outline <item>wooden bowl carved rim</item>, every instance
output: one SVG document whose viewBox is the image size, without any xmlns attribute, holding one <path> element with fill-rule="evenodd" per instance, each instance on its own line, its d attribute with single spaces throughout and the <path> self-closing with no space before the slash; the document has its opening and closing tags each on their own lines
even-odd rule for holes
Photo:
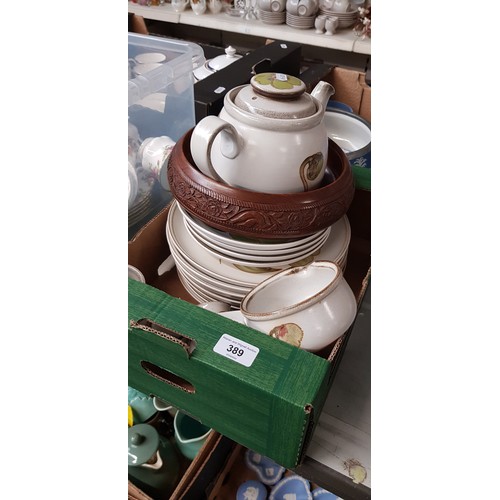
<svg viewBox="0 0 500 500">
<path fill-rule="evenodd" d="M 253 238 L 273 239 L 283 239 L 306 236 L 332 225 L 346 213 L 352 201 L 355 191 L 354 179 L 348 158 L 341 148 L 329 138 L 327 164 L 324 183 L 318 188 L 307 192 L 284 194 L 261 193 L 232 187 L 212 179 L 200 172 L 194 164 L 190 151 L 191 129 L 179 139 L 173 149 L 168 161 L 168 179 L 173 196 L 187 212 L 213 228 L 236 235 Z"/>
</svg>

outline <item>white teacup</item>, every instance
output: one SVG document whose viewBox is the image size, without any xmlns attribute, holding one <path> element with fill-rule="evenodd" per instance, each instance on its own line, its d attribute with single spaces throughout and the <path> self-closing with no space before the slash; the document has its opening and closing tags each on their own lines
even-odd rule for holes
<svg viewBox="0 0 500 500">
<path fill-rule="evenodd" d="M 318 4 L 316 0 L 299 0 L 299 3 L 297 8 L 297 12 L 299 16 L 303 16 L 308 17 L 312 16 L 317 12 L 318 8 Z"/>
<path fill-rule="evenodd" d="M 348 9 L 350 4 L 349 0 L 334 0 L 333 3 L 332 10 L 335 12 L 343 13 L 347 12 Z"/>
<path fill-rule="evenodd" d="M 271 0 L 257 0 L 257 8 L 263 11 L 270 12 L 271 10 Z"/>
<path fill-rule="evenodd" d="M 286 11 L 291 14 L 294 15 L 298 15 L 298 10 L 299 0 L 287 0 L 286 3 Z"/>
<path fill-rule="evenodd" d="M 272 0 L 270 4 L 270 11 L 273 12 L 282 12 L 285 10 L 286 6 L 286 0 Z"/>
<path fill-rule="evenodd" d="M 167 174 L 168 159 L 176 143 L 169 136 L 161 136 L 159 137 L 151 137 L 144 140 L 139 148 L 137 156 L 137 160 L 144 169 L 152 174 L 153 178 L 157 180 L 164 189 L 169 190 L 169 186 Z"/>
<path fill-rule="evenodd" d="M 330 261 L 315 261 L 306 265 L 280 271 L 254 287 L 241 301 L 241 312 L 247 325 L 255 329 L 308 351 L 315 352 L 326 347 L 345 333 L 354 321 L 357 311 L 357 302 L 351 289 L 343 276 L 341 268 L 335 263 Z"/>
<path fill-rule="evenodd" d="M 180 12 L 184 11 L 189 4 L 189 0 L 171 0 L 171 4 L 174 11 L 176 12 Z"/>
</svg>

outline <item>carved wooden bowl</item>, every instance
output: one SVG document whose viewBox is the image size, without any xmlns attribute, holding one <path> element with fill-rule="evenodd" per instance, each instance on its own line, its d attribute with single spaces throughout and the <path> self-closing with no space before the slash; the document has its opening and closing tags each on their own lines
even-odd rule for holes
<svg viewBox="0 0 500 500">
<path fill-rule="evenodd" d="M 327 164 L 325 175 L 321 186 L 313 190 L 299 193 L 279 194 L 263 193 L 232 187 L 212 179 L 200 172 L 194 164 L 190 151 L 191 130 L 177 141 L 168 160 L 168 180 L 172 194 L 186 211 L 209 226 L 228 233 L 249 238 L 277 240 L 302 237 L 319 231 L 333 224 L 346 213 L 353 199 L 355 190 L 354 180 L 349 161 L 345 153 L 336 143 L 329 139 Z"/>
</svg>

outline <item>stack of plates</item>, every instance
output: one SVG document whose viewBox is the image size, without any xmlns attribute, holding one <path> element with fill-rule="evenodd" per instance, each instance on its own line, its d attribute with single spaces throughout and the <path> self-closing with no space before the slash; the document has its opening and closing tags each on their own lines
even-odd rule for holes
<svg viewBox="0 0 500 500">
<path fill-rule="evenodd" d="M 182 213 L 187 231 L 207 252 L 229 264 L 233 264 L 239 268 L 252 269 L 256 272 L 260 272 L 261 268 L 280 268 L 290 265 L 307 258 L 319 250 L 326 241 L 331 231 L 331 226 L 309 236 L 285 242 L 263 242 L 235 239 L 228 234 L 212 228 L 194 218 L 178 204 L 178 208 Z"/>
<path fill-rule="evenodd" d="M 128 226 L 130 227 L 137 223 L 141 220 L 150 212 L 152 204 L 152 191 L 155 180 L 142 168 L 137 168 L 138 188 L 137 195 L 133 204 L 128 211 Z"/>
<path fill-rule="evenodd" d="M 180 281 L 193 298 L 200 302 L 217 300 L 225 302 L 238 309 L 242 299 L 250 290 L 262 281 L 282 269 L 297 266 L 313 260 L 330 260 L 336 262 L 341 268 L 345 269 L 351 232 L 349 223 L 346 216 L 324 230 L 304 238 L 287 242 L 271 243 L 237 240 L 222 232 L 209 227 L 182 211 L 177 201 L 171 203 L 167 219 L 166 235 Z M 247 262 L 248 266 L 240 263 Z"/>
<path fill-rule="evenodd" d="M 343 12 L 336 12 L 328 9 L 323 6 L 321 1 L 320 1 L 318 14 L 322 14 L 326 15 L 330 17 L 337 17 L 339 22 L 337 28 L 347 28 L 354 25 L 359 16 L 359 11 L 355 10 L 342 13 Z"/>
<path fill-rule="evenodd" d="M 257 12 L 258 17 L 263 23 L 270 24 L 285 24 L 286 15 L 285 11 L 276 12 L 261 10 L 263 9 L 258 9 Z"/>
<path fill-rule="evenodd" d="M 291 14 L 290 12 L 286 11 L 286 24 L 292 27 L 300 29 L 308 29 L 314 27 L 314 23 L 315 21 L 316 15 L 310 16 L 303 16 Z"/>
</svg>

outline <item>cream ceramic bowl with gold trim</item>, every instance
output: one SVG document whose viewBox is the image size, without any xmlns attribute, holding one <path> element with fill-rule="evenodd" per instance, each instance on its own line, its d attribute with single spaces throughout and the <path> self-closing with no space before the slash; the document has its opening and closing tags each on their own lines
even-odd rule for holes
<svg viewBox="0 0 500 500">
<path fill-rule="evenodd" d="M 243 298 L 240 308 L 246 324 L 255 329 L 305 350 L 314 352 L 323 349 L 344 334 L 354 321 L 358 309 L 354 294 L 343 276 L 341 268 L 332 261 L 315 261 L 304 266 L 284 270 L 273 275 L 256 286 Z"/>
</svg>

